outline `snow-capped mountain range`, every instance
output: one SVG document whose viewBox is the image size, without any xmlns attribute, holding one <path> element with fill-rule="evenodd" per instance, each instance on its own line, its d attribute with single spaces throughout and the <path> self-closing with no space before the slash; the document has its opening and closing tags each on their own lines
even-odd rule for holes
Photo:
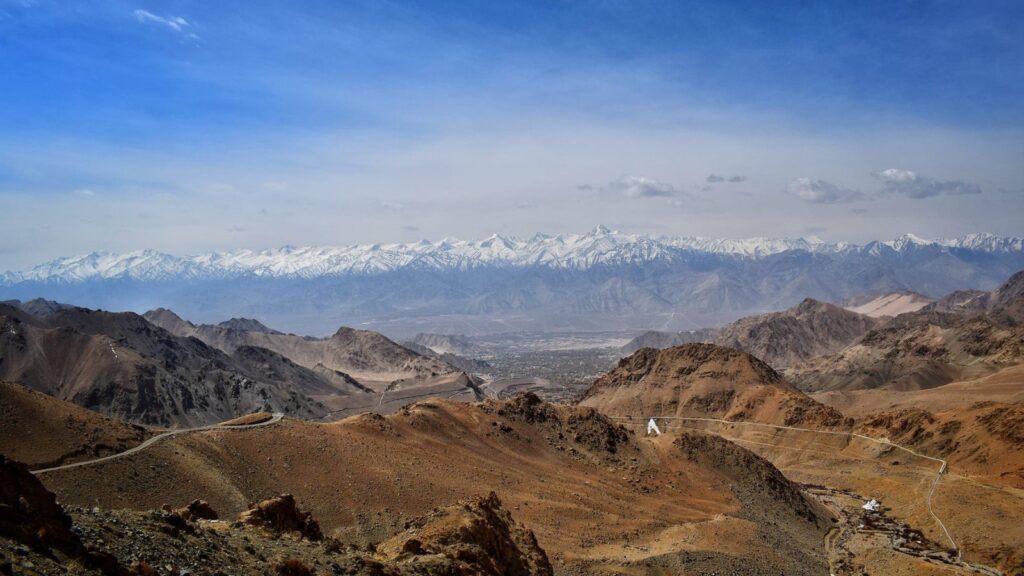
<svg viewBox="0 0 1024 576">
<path fill-rule="evenodd" d="M 368 275 L 405 270 L 461 271 L 485 268 L 520 268 L 537 267 L 578 271 L 604 266 L 639 265 L 655 262 L 668 263 L 701 254 L 747 259 L 760 259 L 789 251 L 800 251 L 817 254 L 859 254 L 870 255 L 901 254 L 915 249 L 960 250 L 992 254 L 1024 253 L 1024 239 L 986 234 L 973 234 L 951 239 L 925 240 L 909 233 L 891 241 L 878 241 L 860 245 L 842 242 L 828 243 L 814 237 L 791 239 L 753 238 L 736 240 L 695 237 L 659 237 L 623 233 L 600 226 L 585 234 L 548 236 L 540 234 L 528 239 L 495 235 L 481 240 L 447 239 L 404 244 L 380 244 L 333 247 L 286 247 L 263 250 L 218 251 L 194 256 L 180 257 L 149 249 L 119 254 L 100 252 L 55 259 L 23 271 L 6 272 L 0 278 L 0 284 L 39 283 L 74 283 L 96 280 L 124 279 L 144 282 L 248 277 L 313 279 L 322 277 Z"/>
</svg>

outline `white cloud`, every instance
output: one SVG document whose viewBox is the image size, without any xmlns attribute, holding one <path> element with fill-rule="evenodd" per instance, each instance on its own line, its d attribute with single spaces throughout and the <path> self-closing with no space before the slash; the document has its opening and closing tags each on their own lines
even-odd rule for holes
<svg viewBox="0 0 1024 576">
<path fill-rule="evenodd" d="M 590 185 L 579 185 L 578 189 L 586 191 L 602 191 L 620 193 L 627 197 L 632 198 L 671 197 L 679 194 L 678 190 L 671 185 L 646 176 L 630 175 L 623 175 L 602 187 L 597 187 Z"/>
<path fill-rule="evenodd" d="M 941 195 L 954 195 L 979 194 L 983 191 L 976 185 L 957 180 L 941 181 L 926 177 L 909 170 L 892 168 L 881 171 L 875 175 L 883 184 L 882 194 L 901 195 L 915 199 L 923 199 Z"/>
<path fill-rule="evenodd" d="M 720 183 L 724 182 L 733 183 L 741 183 L 747 180 L 747 176 L 738 175 L 727 177 L 722 175 L 714 174 L 710 174 L 706 179 L 707 182 L 712 183 Z"/>
<path fill-rule="evenodd" d="M 859 190 L 843 188 L 825 180 L 805 178 L 798 178 L 789 182 L 787 186 L 787 192 L 806 202 L 822 204 L 830 204 L 853 201 L 862 199 L 864 195 Z"/>
<path fill-rule="evenodd" d="M 163 25 L 176 32 L 181 33 L 187 33 L 190 37 L 197 38 L 199 37 L 191 33 L 187 30 L 191 25 L 185 18 L 178 16 L 163 16 L 157 15 L 142 9 L 135 9 L 134 14 L 136 20 L 142 23 Z"/>
</svg>

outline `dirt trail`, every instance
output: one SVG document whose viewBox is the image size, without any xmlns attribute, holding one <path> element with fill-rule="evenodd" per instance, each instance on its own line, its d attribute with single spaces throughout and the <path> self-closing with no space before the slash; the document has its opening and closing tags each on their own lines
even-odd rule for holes
<svg viewBox="0 0 1024 576">
<path fill-rule="evenodd" d="M 159 434 L 148 439 L 136 446 L 125 451 L 91 460 L 67 464 L 59 466 L 35 470 L 31 472 L 35 475 L 97 464 L 128 456 L 139 452 L 166 438 L 183 434 L 215 430 L 235 430 L 257 428 L 267 426 L 278 422 L 283 418 L 284 414 L 276 411 L 269 420 L 252 424 L 238 425 L 226 425 L 222 423 L 198 427 L 172 430 Z"/>
</svg>

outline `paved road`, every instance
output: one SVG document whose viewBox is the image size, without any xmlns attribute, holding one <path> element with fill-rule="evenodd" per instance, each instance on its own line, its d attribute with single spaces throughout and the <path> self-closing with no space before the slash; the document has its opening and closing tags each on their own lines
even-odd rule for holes
<svg viewBox="0 0 1024 576">
<path fill-rule="evenodd" d="M 173 436 L 190 433 L 214 430 L 232 430 L 256 428 L 266 426 L 278 422 L 283 418 L 284 414 L 276 411 L 270 419 L 259 423 L 245 425 L 227 426 L 220 424 L 209 425 L 200 427 L 170 430 L 152 437 L 138 445 L 125 451 L 91 460 L 67 464 L 59 466 L 31 471 L 37 475 L 45 473 L 101 463 L 137 453 L 160 441 Z"/>
<path fill-rule="evenodd" d="M 962 552 L 944 524 L 934 512 L 932 506 L 932 498 L 941 477 L 947 470 L 948 464 L 946 460 L 925 455 L 914 450 L 891 442 L 887 439 L 880 439 L 853 432 L 848 432 L 812 429 L 755 422 L 735 421 L 714 418 L 698 417 L 663 416 L 646 416 L 641 419 L 637 419 L 630 416 L 613 416 L 614 419 L 635 421 L 644 426 L 649 419 L 675 421 L 698 421 L 720 423 L 732 425 L 741 425 L 758 426 L 779 429 L 818 433 L 860 438 L 875 443 L 899 449 L 921 458 L 927 459 L 939 463 L 940 465 L 926 498 L 926 506 L 929 513 L 940 528 L 950 543 L 953 549 L 957 551 L 958 561 L 962 561 Z"/>
</svg>

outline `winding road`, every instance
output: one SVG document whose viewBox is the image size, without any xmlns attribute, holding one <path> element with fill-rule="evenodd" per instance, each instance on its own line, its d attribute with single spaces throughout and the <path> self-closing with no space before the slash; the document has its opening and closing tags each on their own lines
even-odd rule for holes
<svg viewBox="0 0 1024 576">
<path fill-rule="evenodd" d="M 735 421 L 714 418 L 700 417 L 660 416 L 648 416 L 638 419 L 631 416 L 612 416 L 613 419 L 626 420 L 643 424 L 649 419 L 672 421 L 694 421 L 719 423 L 733 425 L 742 425 L 766 427 L 778 429 L 817 433 L 859 438 L 875 443 L 899 449 L 918 457 L 936 462 L 940 464 L 926 498 L 926 506 L 930 515 L 940 528 L 957 554 L 957 560 L 962 562 L 962 551 L 944 524 L 934 512 L 932 506 L 932 498 L 941 477 L 948 470 L 948 464 L 946 460 L 925 455 L 914 450 L 891 442 L 887 439 L 880 439 L 853 432 L 822 430 L 755 422 Z"/>
<path fill-rule="evenodd" d="M 257 428 L 270 425 L 280 421 L 285 414 L 275 411 L 270 419 L 258 423 L 242 425 L 232 425 L 216 424 L 192 428 L 170 430 L 149 438 L 140 444 L 125 451 L 91 460 L 72 463 L 59 466 L 30 471 L 35 475 L 97 464 L 128 456 L 139 452 L 160 441 L 170 437 L 183 434 L 215 430 L 233 430 Z"/>
</svg>

